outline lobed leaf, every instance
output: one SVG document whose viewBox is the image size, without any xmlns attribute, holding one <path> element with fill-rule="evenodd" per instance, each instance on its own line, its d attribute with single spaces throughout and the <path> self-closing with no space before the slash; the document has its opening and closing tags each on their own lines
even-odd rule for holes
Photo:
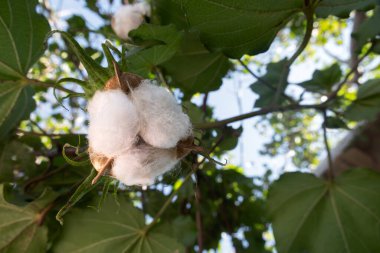
<svg viewBox="0 0 380 253">
<path fill-rule="evenodd" d="M 11 129 L 17 126 L 20 121 L 28 117 L 35 107 L 35 103 L 33 99 L 34 92 L 31 87 L 26 87 L 19 82 L 15 81 L 7 81 L 0 84 L 0 140 L 4 139 Z"/>
<path fill-rule="evenodd" d="M 303 0 L 280 1 L 272 0 L 172 0 L 182 7 L 183 13 L 187 20 L 190 28 L 200 31 L 201 39 L 206 46 L 214 51 L 222 52 L 227 56 L 233 58 L 239 58 L 245 54 L 254 55 L 266 51 L 274 39 L 278 31 L 291 19 L 293 15 L 301 11 L 303 7 Z"/>
<path fill-rule="evenodd" d="M 35 12 L 37 0 L 0 0 L 0 76 L 0 140 L 4 138 L 9 132 L 13 128 L 23 119 L 28 116 L 34 107 L 33 94 L 33 90 L 24 83 L 25 76 L 31 67 L 39 58 L 43 54 L 45 34 L 51 29 L 45 17 Z"/>
<path fill-rule="evenodd" d="M 315 92 L 327 92 L 331 91 L 331 90 L 336 83 L 338 83 L 342 75 L 342 72 L 340 68 L 339 64 L 336 63 L 322 70 L 316 70 L 313 74 L 312 79 L 298 84 L 299 85 L 304 88 L 308 91 Z"/>
<path fill-rule="evenodd" d="M 351 11 L 356 10 L 368 10 L 373 8 L 380 3 L 379 2 L 378 0 L 324 0 L 319 2 L 319 4 L 316 10 L 316 14 L 320 17 L 324 18 L 330 15 L 338 16 L 339 17 L 344 18 L 348 18 Z"/>
<path fill-rule="evenodd" d="M 53 252 L 59 253 L 62 252 L 68 252 L 73 253 L 77 252 L 86 253 L 124 252 L 147 253 L 170 253 L 183 251 L 183 246 L 179 244 L 173 239 L 156 228 L 145 233 L 145 225 L 143 213 L 135 208 L 124 200 L 120 199 L 120 206 L 110 197 L 104 202 L 102 210 L 98 212 L 92 209 L 80 210 L 75 210 L 67 216 L 66 220 L 60 240 L 54 246 Z"/>
<path fill-rule="evenodd" d="M 275 63 L 269 63 L 267 66 L 267 73 L 254 83 L 250 87 L 252 91 L 253 91 L 260 96 L 255 102 L 254 107 L 263 107 L 271 104 L 275 97 L 276 91 L 283 73 L 283 70 L 288 60 L 284 59 Z M 280 96 L 280 103 L 284 103 L 284 98 Z M 282 87 L 282 91 L 285 91 L 287 84 Z"/>
<path fill-rule="evenodd" d="M 0 38 L 1 42 L 0 47 L 0 80 L 10 80 L 21 79 L 26 75 L 30 68 L 39 58 L 42 54 L 44 49 L 44 39 L 50 28 L 46 18 L 39 14 L 35 11 L 37 0 L 0 0 Z"/>
<path fill-rule="evenodd" d="M 4 186 L 0 184 L 0 252 L 15 253 L 46 252 L 47 244 L 47 228 L 41 224 L 41 212 L 46 205 L 56 198 L 56 194 L 49 191 L 45 191 L 40 198 L 23 207 L 16 206 L 7 202 L 4 197 Z"/>
<path fill-rule="evenodd" d="M 143 24 L 138 29 L 131 31 L 129 35 L 136 41 L 150 42 L 155 42 L 152 46 L 144 47 L 134 50 L 136 51 L 130 52 L 126 59 L 128 71 L 142 76 L 147 77 L 149 72 L 159 65 L 170 59 L 177 52 L 184 34 L 176 29 L 174 25 L 162 26 L 147 24 Z"/>
<path fill-rule="evenodd" d="M 178 87 L 187 95 L 192 95 L 198 92 L 204 93 L 218 89 L 222 83 L 222 79 L 227 73 L 231 65 L 226 57 L 222 53 L 212 52 L 208 51 L 199 39 L 199 35 L 195 33 L 187 33 L 177 53 L 168 61 L 163 64 L 163 66 L 173 79 L 173 86 Z"/>
<path fill-rule="evenodd" d="M 371 170 L 361 169 L 356 169 L 346 172 L 337 177 L 334 182 L 327 182 L 311 174 L 301 173 L 286 173 L 272 185 L 269 192 L 268 207 L 273 226 L 273 230 L 276 241 L 276 247 L 279 253 L 299 253 L 303 252 L 316 253 L 322 252 L 326 253 L 347 252 L 355 253 L 364 252 L 380 252 L 380 246 L 379 242 L 380 236 L 379 230 L 380 222 L 380 173 Z"/>
<path fill-rule="evenodd" d="M 360 86 L 357 93 L 357 97 L 351 104 L 347 109 L 344 115 L 347 119 L 359 121 L 362 120 L 371 120 L 376 118 L 376 116 L 380 111 L 380 79 L 372 79 Z"/>
</svg>

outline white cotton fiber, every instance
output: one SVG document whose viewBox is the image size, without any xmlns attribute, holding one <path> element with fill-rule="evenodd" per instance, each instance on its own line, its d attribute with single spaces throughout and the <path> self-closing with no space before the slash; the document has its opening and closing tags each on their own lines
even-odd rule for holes
<svg viewBox="0 0 380 253">
<path fill-rule="evenodd" d="M 130 31 L 136 29 L 142 24 L 144 20 L 144 16 L 150 16 L 150 7 L 147 3 L 143 2 L 144 3 L 129 4 L 121 6 L 115 13 L 112 19 L 112 23 L 111 24 L 114 31 L 120 38 L 125 40 L 130 39 L 128 35 Z"/>
<path fill-rule="evenodd" d="M 146 2 L 140 2 L 136 3 L 132 4 L 132 5 L 136 12 L 137 12 L 144 16 L 150 17 L 151 13 L 150 5 Z"/>
<path fill-rule="evenodd" d="M 113 157 L 130 148 L 135 143 L 139 129 L 139 117 L 135 106 L 126 94 L 121 90 L 107 90 L 105 91 L 97 91 L 93 97 L 89 102 L 88 106 L 89 118 L 90 123 L 88 136 L 90 148 L 96 153 L 109 157 Z"/>
<path fill-rule="evenodd" d="M 160 149 L 154 148 L 145 144 L 142 144 L 128 151 L 117 157 L 114 161 L 111 174 L 120 181 L 126 185 L 130 186 L 133 185 L 150 185 L 154 183 L 157 176 L 161 175 L 173 168 L 178 161 L 176 158 L 176 152 L 172 149 Z"/>
<path fill-rule="evenodd" d="M 141 126 L 141 130 L 140 134 L 146 143 L 159 148 L 171 148 L 175 147 L 178 141 L 187 137 L 192 133 L 190 119 L 182 110 L 181 106 L 177 103 L 175 99 L 165 88 L 157 86 L 151 80 L 144 80 L 131 94 L 134 102 L 140 115 Z"/>
</svg>

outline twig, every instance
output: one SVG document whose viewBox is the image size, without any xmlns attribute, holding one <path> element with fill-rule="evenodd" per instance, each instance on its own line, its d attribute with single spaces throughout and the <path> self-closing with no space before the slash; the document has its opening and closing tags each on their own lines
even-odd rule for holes
<svg viewBox="0 0 380 253">
<path fill-rule="evenodd" d="M 154 68 L 156 73 L 159 78 L 159 79 L 166 88 L 172 93 L 173 93 L 168 84 L 165 78 L 164 77 L 162 72 L 160 68 L 156 67 Z"/>
<path fill-rule="evenodd" d="M 28 135 L 33 136 L 38 136 L 55 137 L 63 137 L 68 136 L 73 134 L 67 133 L 56 134 L 52 133 L 42 133 L 31 131 L 26 131 L 21 129 L 17 129 L 16 132 L 18 134 Z M 79 133 L 78 135 L 80 135 Z"/>
<path fill-rule="evenodd" d="M 274 112 L 279 112 L 290 111 L 306 109 L 315 108 L 315 109 L 323 105 L 321 104 L 304 105 L 294 104 L 290 104 L 292 105 L 282 106 L 274 106 L 263 108 L 262 109 L 247 113 L 243 114 L 237 116 L 222 120 L 213 122 L 202 123 L 194 124 L 194 128 L 199 129 L 208 129 L 222 127 L 226 125 L 234 122 L 243 120 L 257 116 L 264 115 Z"/>
<path fill-rule="evenodd" d="M 207 109 L 207 104 L 209 96 L 209 92 L 206 92 L 204 95 L 202 105 L 202 110 L 204 114 L 203 115 L 205 118 Z"/>
<path fill-rule="evenodd" d="M 30 179 L 26 182 L 24 187 L 24 191 L 28 191 L 31 187 L 33 187 L 41 181 L 42 181 L 48 178 L 61 172 L 70 167 L 70 164 L 66 163 L 54 170 L 49 171 L 36 177 Z M 72 159 L 75 160 L 77 160 L 83 158 L 79 156 L 76 157 Z"/>
<path fill-rule="evenodd" d="M 251 112 L 243 114 L 223 120 L 219 121 L 203 123 L 194 124 L 194 127 L 198 129 L 203 129 L 218 128 L 237 121 L 243 120 L 257 116 L 264 115 L 269 114 L 267 113 L 277 112 L 294 111 L 308 109 L 325 109 L 331 101 L 333 101 L 337 96 L 342 87 L 346 84 L 350 77 L 355 71 L 358 65 L 362 62 L 365 57 L 369 55 L 375 45 L 373 44 L 368 50 L 358 61 L 354 68 L 350 70 L 340 82 L 335 85 L 336 87 L 334 91 L 327 95 L 327 99 L 325 102 L 317 104 L 302 105 L 300 104 L 292 104 L 284 106 L 272 106 L 264 108 Z"/>
<path fill-rule="evenodd" d="M 322 110 L 324 121 L 322 125 L 323 131 L 323 137 L 325 146 L 327 153 L 329 167 L 328 165 L 328 180 L 331 182 L 333 179 L 333 164 L 332 157 L 330 149 L 328 142 L 327 131 L 327 125 L 326 127 L 327 121 L 327 117 L 326 110 Z"/>
<path fill-rule="evenodd" d="M 330 101 L 336 98 L 340 90 L 347 82 L 350 76 L 355 72 L 359 65 L 371 52 L 375 45 L 376 44 L 372 44 L 370 48 L 367 50 L 365 54 L 356 61 L 355 65 L 353 65 L 349 72 L 346 74 L 344 79 L 336 85 L 336 89 L 331 93 L 326 97 L 328 98 L 326 102 L 329 101 Z"/>
<path fill-rule="evenodd" d="M 29 120 L 32 124 L 38 128 L 38 130 L 39 130 L 46 136 L 48 136 L 48 134 L 38 123 L 31 119 L 29 119 Z"/>
<path fill-rule="evenodd" d="M 53 84 L 41 81 L 34 79 L 26 79 L 25 82 L 27 84 L 33 85 L 41 87 L 49 88 L 53 88 L 67 93 L 70 94 L 78 96 L 84 96 L 85 94 L 83 93 L 79 93 L 71 90 L 59 85 L 55 84 Z"/>
<path fill-rule="evenodd" d="M 358 84 L 359 80 L 360 76 L 361 78 L 362 73 L 360 73 L 357 67 L 356 68 L 358 59 L 359 61 L 358 51 L 357 53 L 358 47 L 359 45 L 357 40 L 355 37 L 351 36 L 350 45 L 350 57 L 349 62 L 351 69 L 355 69 L 354 74 L 354 76 L 351 81 L 352 84 Z M 363 11 L 355 11 L 354 21 L 353 23 L 352 32 L 350 33 L 354 34 L 358 32 L 360 28 L 360 25 L 365 21 L 366 17 L 366 13 Z"/>
<path fill-rule="evenodd" d="M 195 176 L 196 174 L 196 183 L 197 181 L 195 188 L 196 197 L 195 199 L 196 217 L 197 236 L 198 248 L 198 252 L 202 253 L 204 248 L 203 245 L 203 224 L 201 210 L 201 194 L 199 186 L 200 183 L 199 170 L 197 170 Z"/>
<path fill-rule="evenodd" d="M 339 57 L 332 52 L 328 49 L 326 47 L 322 47 L 322 50 L 329 56 L 339 62 L 345 64 L 349 64 L 350 60 L 348 59 L 346 60 Z"/>
</svg>

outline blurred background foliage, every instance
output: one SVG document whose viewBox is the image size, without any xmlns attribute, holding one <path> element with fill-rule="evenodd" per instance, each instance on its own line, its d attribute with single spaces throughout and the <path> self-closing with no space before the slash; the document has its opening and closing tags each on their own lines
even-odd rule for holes
<svg viewBox="0 0 380 253">
<path fill-rule="evenodd" d="M 246 176 L 244 162 L 221 166 L 192 153 L 173 170 L 161 178 L 151 187 L 125 187 L 107 176 L 91 189 L 84 183 L 92 168 L 85 154 L 87 147 L 86 131 L 88 122 L 85 108 L 89 94 L 103 85 L 93 76 L 100 71 L 105 79 L 111 76 L 102 46 L 105 40 L 124 71 L 132 72 L 170 87 L 194 123 L 194 133 L 199 142 L 216 160 L 222 160 L 239 147 L 239 140 L 247 127 L 253 128 L 268 140 L 260 149 L 260 155 L 276 159 L 284 156 L 294 171 L 312 172 L 329 149 L 323 137 L 327 127 L 332 135 L 341 135 L 344 129 L 353 129 L 359 121 L 375 119 L 380 110 L 379 11 L 376 0 L 339 1 L 295 0 L 282 2 L 254 0 L 216 1 L 194 0 L 151 0 L 152 14 L 141 27 L 130 33 L 131 41 L 120 41 L 110 27 L 112 13 L 122 2 L 114 0 L 72 0 L 82 6 L 83 14 L 59 15 L 56 1 L 0 0 L 1 34 L 0 71 L 0 225 L 0 252 L 139 252 L 223 252 L 223 241 L 229 240 L 230 248 L 236 252 L 298 252 L 362 252 L 363 247 L 354 243 L 356 236 L 338 229 L 332 237 L 326 230 L 311 233 L 314 237 L 304 235 L 313 230 L 312 224 L 301 223 L 304 238 L 297 238 L 299 230 L 293 231 L 299 211 L 306 204 L 305 218 L 325 210 L 319 206 L 307 204 L 311 196 L 299 186 L 300 201 L 289 199 L 289 206 L 284 205 L 282 214 L 272 206 L 275 199 L 287 200 L 289 188 L 309 179 L 307 174 L 296 174 L 276 183 L 268 204 L 268 189 L 283 168 L 273 168 L 267 164 L 254 164 L 264 168 L 265 173 L 255 176 Z M 243 112 L 235 118 L 217 119 L 208 100 L 210 94 L 218 91 L 226 80 L 234 81 L 237 75 L 253 78 L 250 89 L 257 97 L 252 103 L 252 112 Z M 379 223 L 379 193 L 360 197 L 368 201 L 359 202 L 374 214 L 358 226 L 344 224 L 348 230 L 372 229 L 371 222 Z M 292 82 L 294 65 L 314 70 L 311 80 Z M 373 252 L 380 251 L 375 232 L 361 241 Z M 76 206 L 66 214 L 63 227 L 55 219 L 55 215 L 65 204 L 70 206 Z M 365 174 L 373 189 L 378 189 L 379 175 Z M 254 124 L 243 127 L 231 123 L 257 116 Z M 315 179 L 310 179 L 322 193 L 333 191 Z M 44 40 L 51 29 L 64 30 L 68 35 L 56 34 Z M 328 250 L 314 245 L 334 244 Z M 360 219 L 360 210 L 356 210 L 351 216 Z M 345 187 L 348 179 L 338 180 Z M 365 182 L 358 182 L 357 187 L 364 187 Z M 73 38 L 79 45 L 69 44 Z M 253 138 L 248 145 L 257 145 Z M 91 25 L 96 18 L 98 25 Z M 85 58 L 90 64 L 82 64 Z"/>
</svg>

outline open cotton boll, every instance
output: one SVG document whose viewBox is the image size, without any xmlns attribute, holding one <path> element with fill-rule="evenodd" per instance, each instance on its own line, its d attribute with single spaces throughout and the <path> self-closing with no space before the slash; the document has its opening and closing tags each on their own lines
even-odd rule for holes
<svg viewBox="0 0 380 253">
<path fill-rule="evenodd" d="M 90 148 L 96 153 L 111 157 L 115 156 L 128 149 L 135 143 L 139 129 L 139 117 L 135 106 L 129 98 L 121 89 L 117 90 L 97 91 L 93 97 L 89 102 L 88 106 L 89 118 L 90 122 L 88 136 Z"/>
<path fill-rule="evenodd" d="M 176 158 L 176 154 L 174 149 L 158 149 L 145 144 L 143 144 L 129 150 L 116 158 L 114 161 L 111 174 L 120 181 L 126 185 L 130 186 L 133 185 L 152 185 L 157 177 L 172 169 L 178 161 Z"/>
<path fill-rule="evenodd" d="M 144 16 L 150 15 L 150 8 L 148 4 L 143 2 L 143 3 L 130 4 L 121 6 L 115 13 L 112 19 L 111 25 L 114 31 L 120 38 L 125 40 L 130 39 L 128 35 L 130 31 L 136 29 L 142 24 L 144 20 Z"/>
<path fill-rule="evenodd" d="M 140 134 L 146 143 L 159 148 L 171 148 L 175 147 L 179 140 L 183 139 L 192 134 L 191 125 L 189 117 L 183 112 L 181 106 L 177 103 L 175 99 L 165 88 L 157 86 L 151 80 L 144 80 L 132 93 L 133 101 L 136 105 L 138 111 L 140 115 L 141 123 L 141 130 Z"/>
<path fill-rule="evenodd" d="M 138 2 L 133 4 L 133 9 L 134 7 L 135 11 L 140 13 L 144 16 L 150 17 L 151 13 L 151 9 L 149 4 L 146 2 Z"/>
</svg>

